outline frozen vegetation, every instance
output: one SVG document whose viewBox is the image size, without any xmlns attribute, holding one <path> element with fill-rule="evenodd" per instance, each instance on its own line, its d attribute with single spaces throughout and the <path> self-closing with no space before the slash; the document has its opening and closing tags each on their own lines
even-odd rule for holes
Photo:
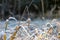
<svg viewBox="0 0 60 40">
<path fill-rule="evenodd" d="M 12 40 L 11 37 L 14 33 L 15 31 L 16 33 L 16 28 L 19 28 L 16 26 L 19 26 L 20 27 L 15 36 L 13 37 L 16 37 L 12 39 L 17 40 L 60 40 L 60 37 L 57 36 L 60 36 L 59 31 L 60 33 L 60 28 L 59 23 L 60 21 L 57 19 L 50 20 L 46 19 L 44 20 L 38 19 L 33 21 L 29 18 L 28 17 L 27 21 L 17 21 L 14 17 L 10 17 L 5 21 L 1 21 L 0 24 L 0 38 L 3 39 L 5 39 L 3 37 L 6 32 L 6 40 Z"/>
</svg>

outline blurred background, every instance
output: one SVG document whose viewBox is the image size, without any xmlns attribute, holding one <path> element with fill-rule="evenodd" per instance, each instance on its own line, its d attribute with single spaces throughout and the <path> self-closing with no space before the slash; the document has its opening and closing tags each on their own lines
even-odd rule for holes
<svg viewBox="0 0 60 40">
<path fill-rule="evenodd" d="M 18 19 L 19 21 L 19 17 L 20 17 L 24 14 L 25 19 L 28 15 L 29 12 L 29 14 L 32 19 L 37 18 L 42 18 L 43 17 L 47 19 L 59 18 L 60 16 L 60 0 L 0 0 L 0 20 L 4 20 L 11 16 L 12 16 Z"/>
</svg>

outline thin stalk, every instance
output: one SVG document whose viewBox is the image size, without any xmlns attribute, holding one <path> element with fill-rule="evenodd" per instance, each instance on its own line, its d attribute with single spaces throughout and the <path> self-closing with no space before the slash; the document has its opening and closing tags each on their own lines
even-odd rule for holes
<svg viewBox="0 0 60 40">
<path fill-rule="evenodd" d="M 43 18 L 44 16 L 44 2 L 45 1 L 41 0 L 42 8 Z"/>
<path fill-rule="evenodd" d="M 4 0 L 2 0 L 2 19 L 4 16 L 4 6 L 5 8 L 4 4 Z"/>
<path fill-rule="evenodd" d="M 26 6 L 23 12 L 23 14 L 21 18 L 21 21 L 23 17 L 25 13 L 24 14 L 26 7 L 28 12 L 28 17 L 30 15 L 28 10 L 29 10 L 30 7 L 33 2 L 33 0 L 32 0 L 30 4 L 28 5 L 30 6 Z"/>
<path fill-rule="evenodd" d="M 19 22 L 18 27 L 20 24 L 21 17 L 20 12 L 20 6 L 21 2 L 22 1 L 18 0 L 18 7 L 19 11 L 18 9 L 19 18 Z"/>
<path fill-rule="evenodd" d="M 16 0 L 14 0 L 14 4 L 13 13 L 15 13 L 16 4 Z M 13 15 L 14 17 L 14 14 Z"/>
<path fill-rule="evenodd" d="M 30 6 L 26 6 L 21 17 L 19 17 L 21 21 L 22 19 L 25 14 L 25 9 L 27 8 L 28 13 L 28 17 L 30 15 L 28 10 L 31 5 L 33 1 L 34 0 L 32 0 L 30 4 L 28 5 Z M 19 4 L 20 6 L 20 1 Z M 19 8 L 19 7 L 18 6 L 18 8 Z M 18 13 L 19 13 L 19 12 L 18 11 Z M 20 25 L 20 22 L 19 23 Z"/>
</svg>

